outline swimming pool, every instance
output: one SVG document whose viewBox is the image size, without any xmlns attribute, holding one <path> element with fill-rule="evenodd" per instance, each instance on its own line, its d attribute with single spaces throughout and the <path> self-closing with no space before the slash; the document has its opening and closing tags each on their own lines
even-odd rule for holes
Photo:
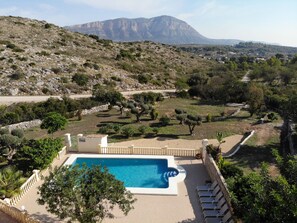
<svg viewBox="0 0 297 223">
<path fill-rule="evenodd" d="M 177 182 L 184 180 L 185 176 L 185 171 L 180 167 L 175 164 L 173 156 L 154 156 L 132 155 L 106 155 L 84 154 L 74 154 L 66 161 L 65 165 L 73 165 L 86 163 L 87 166 L 97 165 L 106 166 L 111 174 L 113 174 L 118 180 L 122 181 L 127 189 L 136 194 L 168 194 L 177 195 Z"/>
</svg>

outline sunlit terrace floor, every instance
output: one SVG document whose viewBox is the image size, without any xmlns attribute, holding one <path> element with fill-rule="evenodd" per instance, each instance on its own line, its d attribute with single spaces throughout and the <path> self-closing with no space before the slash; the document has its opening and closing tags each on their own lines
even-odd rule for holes
<svg viewBox="0 0 297 223">
<path fill-rule="evenodd" d="M 103 222 L 110 223 L 126 223 L 140 223 L 138 222 L 147 223 L 173 223 L 182 222 L 186 223 L 195 222 L 203 222 L 198 200 L 195 191 L 195 186 L 203 184 L 207 180 L 209 180 L 206 170 L 203 165 L 201 160 L 198 160 L 190 158 L 181 158 L 177 157 L 175 158 L 177 165 L 181 165 L 187 172 L 187 176 L 184 182 L 178 184 L 178 196 L 140 195 L 135 195 L 137 201 L 134 206 L 135 207 L 126 217 L 115 209 L 114 213 L 116 217 L 113 219 L 107 219 Z M 55 222 L 62 222 L 46 211 L 44 206 L 38 205 L 36 202 L 37 196 L 37 187 L 43 183 L 40 181 L 35 184 L 25 196 L 18 202 L 17 207 L 19 208 L 24 205 L 29 214 L 42 222 L 46 222 L 50 223 Z M 68 156 L 64 156 L 61 160 L 55 163 L 55 165 L 61 165 Z"/>
</svg>

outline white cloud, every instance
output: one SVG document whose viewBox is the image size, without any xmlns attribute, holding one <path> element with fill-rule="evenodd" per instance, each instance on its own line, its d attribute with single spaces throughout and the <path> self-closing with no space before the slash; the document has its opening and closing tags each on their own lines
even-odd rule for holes
<svg viewBox="0 0 297 223">
<path fill-rule="evenodd" d="M 30 18 L 35 14 L 31 11 L 26 10 L 21 8 L 19 8 L 15 6 L 10 6 L 12 7 L 2 8 L 0 10 L 0 15 L 6 16 L 10 15 L 15 16 L 26 17 Z"/>
</svg>

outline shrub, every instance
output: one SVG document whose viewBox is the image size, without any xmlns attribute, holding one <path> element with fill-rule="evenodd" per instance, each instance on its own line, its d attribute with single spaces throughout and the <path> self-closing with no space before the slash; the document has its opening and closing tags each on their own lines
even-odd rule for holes
<svg viewBox="0 0 297 223">
<path fill-rule="evenodd" d="M 157 128 L 153 128 L 152 130 L 155 135 L 158 135 L 159 131 L 159 128 L 155 127 Z"/>
<path fill-rule="evenodd" d="M 153 108 L 150 112 L 150 116 L 152 120 L 156 120 L 159 114 L 157 113 L 159 112 L 155 112 L 157 111 Z"/>
<path fill-rule="evenodd" d="M 147 132 L 148 127 L 147 129 L 147 126 L 143 125 L 142 125 L 140 126 L 139 126 L 138 130 L 142 136 L 143 135 Z"/>
<path fill-rule="evenodd" d="M 235 177 L 239 177 L 243 176 L 243 172 L 240 168 L 229 162 L 224 160 L 222 166 L 221 164 L 220 170 L 222 174 L 224 177 L 225 178 Z"/>
<path fill-rule="evenodd" d="M 272 113 L 267 114 L 267 119 L 268 117 L 269 121 L 272 121 L 277 120 L 277 117 L 275 113 L 274 112 L 270 112 Z"/>
<path fill-rule="evenodd" d="M 207 122 L 211 122 L 212 120 L 212 116 L 209 114 L 207 114 L 206 119 Z"/>
<path fill-rule="evenodd" d="M 11 133 L 13 136 L 17 136 L 19 138 L 23 138 L 24 134 L 23 130 L 21 129 L 13 129 L 11 132 Z"/>
<path fill-rule="evenodd" d="M 129 126 L 125 127 L 124 126 L 121 130 L 121 132 L 124 136 L 128 138 L 133 136 L 135 133 L 135 129 L 133 127 Z"/>
<path fill-rule="evenodd" d="M 170 119 L 167 115 L 163 115 L 159 120 L 162 125 L 165 126 L 169 124 L 170 123 Z"/>
<path fill-rule="evenodd" d="M 112 127 L 112 128 L 116 134 L 119 133 L 120 129 L 121 129 L 121 125 L 117 124 L 113 124 Z"/>
<path fill-rule="evenodd" d="M 16 71 L 16 72 L 10 75 L 10 78 L 14 80 L 19 80 L 23 78 L 24 78 L 25 75 L 23 75 L 25 74 L 19 71 Z"/>
<path fill-rule="evenodd" d="M 110 130 L 108 126 L 104 126 L 100 127 L 101 128 L 97 131 L 101 134 L 108 134 L 109 130 Z"/>
<path fill-rule="evenodd" d="M 4 124 L 13 124 L 19 122 L 20 118 L 19 115 L 13 112 L 8 112 L 3 116 L 2 120 Z"/>
<path fill-rule="evenodd" d="M 46 29 L 47 29 L 51 28 L 51 24 L 47 23 L 44 25 L 45 30 Z"/>
<path fill-rule="evenodd" d="M 84 86 L 87 85 L 89 78 L 86 74 L 83 74 L 77 73 L 73 75 L 72 80 L 74 82 L 78 85 L 80 86 Z"/>
<path fill-rule="evenodd" d="M 58 74 L 62 72 L 61 68 L 58 67 L 50 69 L 56 74 Z"/>
<path fill-rule="evenodd" d="M 45 138 L 44 139 L 34 140 L 30 140 L 19 150 L 18 155 L 19 158 L 18 163 L 19 167 L 23 170 L 27 171 L 31 171 L 35 169 L 43 169 L 49 166 L 53 160 L 57 155 L 63 145 L 61 139 Z"/>
<path fill-rule="evenodd" d="M 9 129 L 7 128 L 2 128 L 4 127 L 0 128 L 0 135 L 9 134 Z"/>
<path fill-rule="evenodd" d="M 142 84 L 147 84 L 149 82 L 150 78 L 148 75 L 144 74 L 139 74 L 137 77 L 138 82 Z"/>
<path fill-rule="evenodd" d="M 211 144 L 210 144 L 208 145 L 207 145 L 206 149 L 207 153 L 211 155 L 213 159 L 216 159 L 218 155 L 219 151 L 218 148 Z"/>
</svg>

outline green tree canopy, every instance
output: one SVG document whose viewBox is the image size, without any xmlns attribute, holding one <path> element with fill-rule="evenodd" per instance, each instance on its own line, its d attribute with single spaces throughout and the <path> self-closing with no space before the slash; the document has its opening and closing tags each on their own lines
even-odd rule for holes
<svg viewBox="0 0 297 223">
<path fill-rule="evenodd" d="M 36 140 L 32 139 L 30 140 L 22 146 L 18 152 L 17 157 L 18 164 L 20 168 L 24 171 L 29 172 L 35 169 L 40 169 L 38 170 L 44 169 L 50 165 L 53 160 L 57 155 L 63 145 L 61 139 L 57 138 L 58 139 L 49 138 L 45 138 L 43 139 Z"/>
<path fill-rule="evenodd" d="M 184 122 L 187 126 L 188 124 L 189 131 L 191 135 L 194 135 L 194 130 L 197 125 L 201 125 L 202 119 L 200 116 L 196 115 L 187 115 L 187 116 Z"/>
<path fill-rule="evenodd" d="M 46 115 L 46 116 L 43 120 L 40 127 L 42 128 L 40 129 L 47 129 L 47 132 L 50 134 L 52 134 L 60 129 L 60 130 L 64 129 L 67 123 L 68 122 L 66 118 L 60 114 L 55 112 L 51 112 Z"/>
<path fill-rule="evenodd" d="M 123 100 L 123 96 L 120 92 L 113 88 L 97 84 L 93 88 L 92 95 L 95 100 L 102 103 L 109 103 L 112 105 L 116 105 L 116 103 Z"/>
<path fill-rule="evenodd" d="M 93 166 L 89 169 L 86 165 L 70 167 L 64 166 L 51 172 L 48 177 L 45 178 L 44 183 L 39 189 L 40 197 L 37 202 L 42 205 L 46 204 L 46 209 L 57 216 L 61 219 L 69 219 L 73 221 L 78 221 L 82 223 L 91 223 L 100 222 L 105 218 L 113 218 L 114 216 L 111 211 L 117 206 L 126 216 L 133 207 L 133 203 L 136 201 L 130 192 L 126 190 L 123 183 L 117 180 L 114 176 L 109 173 L 107 169 L 99 166 Z"/>
<path fill-rule="evenodd" d="M 251 116 L 256 112 L 260 110 L 260 109 L 264 104 L 264 93 L 261 87 L 256 86 L 258 85 L 252 84 L 251 84 L 248 90 L 248 98 L 247 102 L 249 106 L 249 111 L 251 115 Z"/>
</svg>

